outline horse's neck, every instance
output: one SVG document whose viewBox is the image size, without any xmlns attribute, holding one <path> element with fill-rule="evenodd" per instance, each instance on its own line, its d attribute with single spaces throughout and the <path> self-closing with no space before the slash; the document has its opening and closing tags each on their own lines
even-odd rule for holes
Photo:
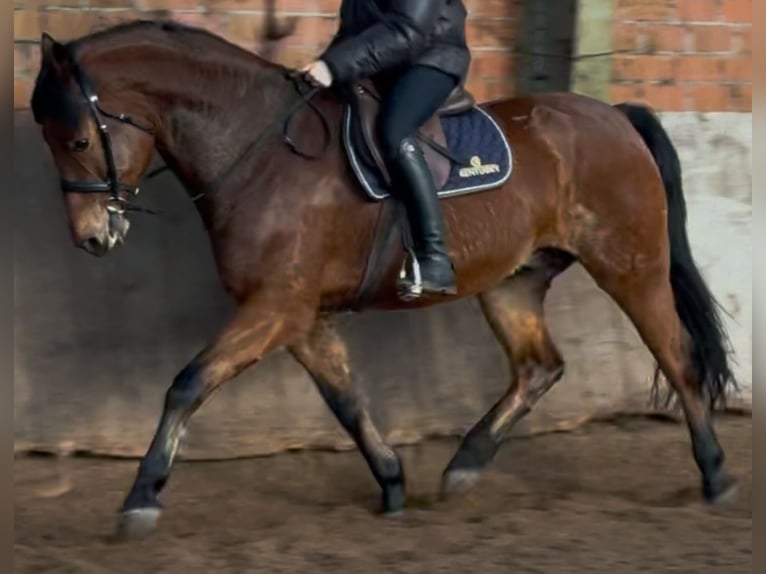
<svg viewBox="0 0 766 574">
<path fill-rule="evenodd" d="M 209 56 L 196 62 L 182 53 L 161 47 L 151 54 L 135 54 L 124 57 L 117 68 L 121 85 L 140 86 L 140 105 L 152 115 L 152 122 L 155 126 L 157 150 L 192 194 L 219 177 L 257 135 L 263 131 L 286 97 L 288 87 L 278 68 L 255 58 L 251 60 L 240 54 L 222 54 L 219 61 Z M 112 69 L 116 58 L 111 57 Z"/>
<path fill-rule="evenodd" d="M 162 110 L 164 120 L 157 142 L 158 150 L 168 163 L 175 164 L 179 176 L 191 192 L 200 192 L 200 188 L 215 182 L 258 136 L 265 129 L 287 96 L 285 82 L 268 68 L 249 74 L 233 74 L 226 70 L 200 71 L 185 68 L 189 80 L 173 84 L 176 93 L 162 92 L 157 101 Z"/>
</svg>

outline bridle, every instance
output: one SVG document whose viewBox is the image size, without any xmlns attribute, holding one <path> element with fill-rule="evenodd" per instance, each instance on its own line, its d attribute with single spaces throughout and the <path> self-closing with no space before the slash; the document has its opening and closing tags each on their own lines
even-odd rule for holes
<svg viewBox="0 0 766 574">
<path fill-rule="evenodd" d="M 128 211 L 141 211 L 149 213 L 155 212 L 132 204 L 123 196 L 123 192 L 135 197 L 139 192 L 139 187 L 127 184 L 119 180 L 114 157 L 111 136 L 104 118 L 108 117 L 133 127 L 153 136 L 154 132 L 152 128 L 135 122 L 132 118 L 124 114 L 114 114 L 104 111 L 99 104 L 99 99 L 91 83 L 70 53 L 70 61 L 74 78 L 86 100 L 91 114 L 98 128 L 101 143 L 105 158 L 107 171 L 105 180 L 100 182 L 78 182 L 61 178 L 60 183 L 62 191 L 70 193 L 110 193 L 106 208 L 111 213 L 122 214 Z"/>
<path fill-rule="evenodd" d="M 234 172 L 247 155 L 273 134 L 281 122 L 283 126 L 283 141 L 293 152 L 307 159 L 318 159 L 329 146 L 332 136 L 330 126 L 323 112 L 310 101 L 321 88 L 314 87 L 305 93 L 301 87 L 307 85 L 303 74 L 287 69 L 283 75 L 292 82 L 300 97 L 289 105 L 284 115 L 280 114 L 256 139 L 249 144 L 235 161 L 214 184 L 207 184 L 204 190 L 191 198 L 196 201 L 222 185 L 223 181 Z M 86 100 L 92 117 L 97 125 L 106 163 L 106 179 L 98 182 L 78 182 L 60 178 L 60 185 L 63 192 L 70 193 L 110 193 L 106 208 L 108 212 L 121 215 L 128 211 L 132 211 L 156 214 L 155 211 L 135 205 L 125 198 L 124 194 L 134 197 L 138 195 L 140 187 L 120 181 L 118 176 L 113 151 L 111 136 L 104 118 L 110 118 L 154 136 L 154 130 L 149 126 L 142 125 L 124 113 L 114 114 L 103 110 L 99 104 L 99 99 L 91 83 L 70 51 L 69 57 L 75 81 Z M 318 155 L 310 155 L 299 150 L 288 134 L 290 122 L 295 114 L 304 104 L 309 105 L 320 117 L 327 136 L 324 147 Z M 166 165 L 149 172 L 146 177 L 150 179 L 169 169 Z"/>
</svg>

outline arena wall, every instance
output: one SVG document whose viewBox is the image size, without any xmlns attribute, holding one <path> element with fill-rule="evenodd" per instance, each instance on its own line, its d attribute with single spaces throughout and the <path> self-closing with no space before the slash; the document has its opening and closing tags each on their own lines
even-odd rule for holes
<svg viewBox="0 0 766 574">
<path fill-rule="evenodd" d="M 95 260 L 71 247 L 51 159 L 26 108 L 38 61 L 41 30 L 66 39 L 121 20 L 168 11 L 171 16 L 212 29 L 254 50 L 270 50 L 276 60 L 296 64 L 307 61 L 332 34 L 338 1 L 277 1 L 280 16 L 296 17 L 296 33 L 275 46 L 265 46 L 257 39 L 265 18 L 263 2 L 228 0 L 56 0 L 55 4 L 16 0 L 15 9 L 15 273 L 15 449 L 73 448 L 117 455 L 141 455 L 152 436 L 167 384 L 224 319 L 231 305 L 220 286 L 200 220 L 172 177 L 162 176 L 144 188 L 145 200 L 167 213 L 160 218 L 136 218 L 128 244 L 105 259 Z M 610 101 L 641 100 L 657 107 L 681 155 L 689 208 L 689 233 L 697 261 L 727 313 L 742 391 L 736 401 L 745 406 L 752 404 L 752 232 L 751 6 L 750 0 L 579 0 L 571 89 Z M 500 395 L 508 384 L 507 364 L 473 300 L 419 312 L 369 313 L 340 319 L 349 338 L 353 364 L 383 431 L 396 443 L 413 442 L 427 435 L 464 433 Z M 594 416 L 646 409 L 653 361 L 620 311 L 578 267 L 558 279 L 546 304 L 553 334 L 568 361 L 565 377 L 518 428 L 518 434 L 568 427 Z M 280 351 L 224 388 L 194 419 L 182 451 L 187 458 L 241 456 L 302 447 L 342 448 L 351 445 L 299 366 Z M 475 62 L 468 87 L 482 100 L 514 94 L 521 52 L 514 39 L 523 22 L 524 2 L 467 2 L 471 15 L 470 36 Z"/>
</svg>

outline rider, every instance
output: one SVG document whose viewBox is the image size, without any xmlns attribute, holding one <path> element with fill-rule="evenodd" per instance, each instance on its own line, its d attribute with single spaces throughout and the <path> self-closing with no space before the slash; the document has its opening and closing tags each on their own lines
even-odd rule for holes
<svg viewBox="0 0 766 574">
<path fill-rule="evenodd" d="M 340 28 L 330 44 L 318 60 L 302 69 L 314 83 L 325 87 L 370 78 L 381 93 L 382 100 L 377 131 L 385 162 L 394 181 L 392 190 L 404 204 L 412 232 L 415 254 L 420 268 L 422 293 L 455 294 L 457 290 L 454 271 L 444 240 L 444 225 L 434 182 L 414 133 L 446 102 L 455 87 L 465 82 L 471 58 L 466 39 L 466 10 L 461 0 L 343 0 L 340 9 Z M 403 287 L 413 296 L 414 279 L 409 269 Z"/>
</svg>

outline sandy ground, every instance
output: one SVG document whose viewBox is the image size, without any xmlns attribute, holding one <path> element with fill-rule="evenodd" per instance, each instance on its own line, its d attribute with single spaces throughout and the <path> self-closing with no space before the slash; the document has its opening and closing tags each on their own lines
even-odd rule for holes
<svg viewBox="0 0 766 574">
<path fill-rule="evenodd" d="M 509 441 L 475 492 L 445 504 L 436 500 L 439 474 L 456 447 L 456 441 L 432 441 L 418 447 L 401 449 L 409 479 L 410 507 L 404 519 L 387 519 L 377 516 L 378 491 L 358 453 L 297 453 L 259 459 L 212 463 L 179 463 L 165 493 L 166 512 L 155 537 L 141 542 L 115 543 L 110 537 L 117 508 L 134 474 L 136 462 L 77 459 L 70 461 L 70 490 L 56 496 L 56 463 L 50 459 L 18 459 L 15 463 L 16 499 L 16 572 L 105 574 L 310 572 L 391 573 L 639 573 L 752 573 L 751 452 L 752 426 L 750 418 L 730 417 L 716 424 L 732 470 L 742 479 L 739 500 L 730 508 L 714 510 L 702 506 L 685 426 L 637 419 L 589 425 L 576 432 Z"/>
</svg>

